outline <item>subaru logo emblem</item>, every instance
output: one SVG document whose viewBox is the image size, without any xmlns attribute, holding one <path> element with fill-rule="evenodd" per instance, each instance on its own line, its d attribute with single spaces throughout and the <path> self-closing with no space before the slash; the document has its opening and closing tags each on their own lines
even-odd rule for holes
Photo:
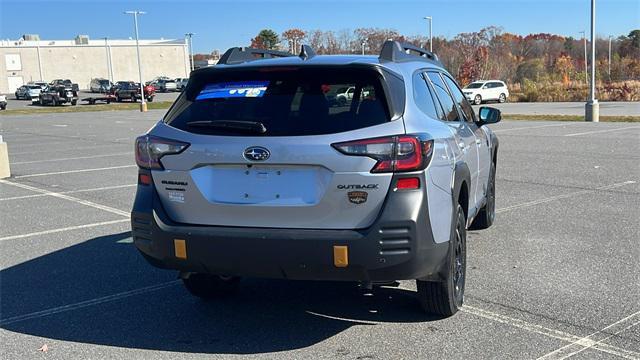
<svg viewBox="0 0 640 360">
<path fill-rule="evenodd" d="M 270 151 L 263 147 L 253 146 L 255 147 L 250 147 L 245 150 L 243 154 L 244 158 L 250 161 L 262 161 L 267 160 L 270 156 Z"/>
</svg>

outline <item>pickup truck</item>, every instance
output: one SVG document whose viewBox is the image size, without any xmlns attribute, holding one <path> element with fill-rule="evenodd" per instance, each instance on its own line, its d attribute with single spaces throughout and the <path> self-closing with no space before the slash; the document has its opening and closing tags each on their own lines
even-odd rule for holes
<svg viewBox="0 0 640 360">
<path fill-rule="evenodd" d="M 66 85 L 50 85 L 43 89 L 40 93 L 37 102 L 41 105 L 54 105 L 52 106 L 62 105 L 68 103 L 73 106 L 77 105 L 78 97 L 77 91 L 70 86 Z"/>
</svg>

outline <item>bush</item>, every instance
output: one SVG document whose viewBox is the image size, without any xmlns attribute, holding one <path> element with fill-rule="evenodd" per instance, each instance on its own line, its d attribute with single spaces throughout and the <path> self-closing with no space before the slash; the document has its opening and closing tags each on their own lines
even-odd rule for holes
<svg viewBox="0 0 640 360">
<path fill-rule="evenodd" d="M 534 81 L 527 78 L 524 78 L 521 84 L 516 83 L 509 87 L 511 95 L 511 101 L 530 102 L 554 102 L 577 101 L 586 101 L 589 95 L 590 90 L 589 85 L 582 82 L 571 82 L 566 85 L 561 82 L 555 82 L 544 78 L 538 81 Z M 598 83 L 596 87 L 596 98 L 601 101 L 640 101 L 640 81 L 624 81 L 604 84 Z"/>
</svg>

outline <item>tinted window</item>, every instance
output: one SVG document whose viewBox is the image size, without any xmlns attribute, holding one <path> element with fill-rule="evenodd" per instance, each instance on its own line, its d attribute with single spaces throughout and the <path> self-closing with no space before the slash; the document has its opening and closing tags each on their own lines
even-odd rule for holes
<svg viewBox="0 0 640 360">
<path fill-rule="evenodd" d="M 498 82 L 492 82 L 491 85 L 492 83 L 492 88 L 496 88 L 503 87 L 503 84 Z"/>
<path fill-rule="evenodd" d="M 427 75 L 433 86 L 435 92 L 444 111 L 444 115 L 443 120 L 452 121 L 458 121 L 458 115 L 455 104 L 453 100 L 449 94 L 443 81 L 439 74 L 434 72 L 428 72 Z"/>
<path fill-rule="evenodd" d="M 484 83 L 472 83 L 468 85 L 465 87 L 469 89 L 474 89 L 481 88 L 483 84 Z"/>
<path fill-rule="evenodd" d="M 329 71 L 311 68 L 296 68 L 280 70 L 271 67 L 268 71 L 252 70 L 215 72 L 192 79 L 193 84 L 186 94 L 181 95 L 165 118 L 165 122 L 174 127 L 190 132 L 215 135 L 246 136 L 291 136 L 327 134 L 353 130 L 380 124 L 389 121 L 390 117 L 380 79 L 379 74 L 371 69 L 333 69 Z M 261 122 L 267 130 L 262 134 L 237 129 L 188 125 L 194 121 L 217 121 L 220 120 Z"/>
<path fill-rule="evenodd" d="M 414 75 L 413 83 L 414 87 L 414 97 L 416 104 L 420 109 L 423 112 L 429 116 L 434 119 L 439 119 L 438 113 L 430 90 L 425 81 L 422 74 L 418 73 L 419 74 Z"/>
<path fill-rule="evenodd" d="M 471 122 L 475 121 L 475 117 L 473 109 L 466 99 L 464 95 L 457 85 L 452 79 L 447 76 L 442 76 L 447 84 L 454 99 L 464 114 L 465 120 Z"/>
</svg>

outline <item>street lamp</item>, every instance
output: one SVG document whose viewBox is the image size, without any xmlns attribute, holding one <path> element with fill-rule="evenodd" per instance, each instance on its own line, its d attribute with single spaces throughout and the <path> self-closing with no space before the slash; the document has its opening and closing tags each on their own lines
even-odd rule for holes
<svg viewBox="0 0 640 360">
<path fill-rule="evenodd" d="M 109 80 L 113 82 L 113 73 L 111 61 L 110 56 L 110 52 L 108 42 L 108 38 L 104 36 L 105 46 L 106 55 L 107 67 L 107 77 Z"/>
<path fill-rule="evenodd" d="M 584 57 L 585 75 L 585 85 L 587 82 L 588 73 L 587 62 L 587 46 L 586 31 L 581 31 L 578 33 L 582 34 L 583 41 L 584 45 Z"/>
<path fill-rule="evenodd" d="M 136 46 L 138 66 L 139 73 L 140 87 L 141 100 L 140 111 L 145 113 L 147 110 L 147 105 L 145 101 L 144 90 L 144 84 L 142 76 L 141 62 L 140 55 L 139 41 L 138 24 L 138 15 L 147 14 L 143 11 L 134 10 L 136 11 L 125 11 L 124 14 L 128 14 L 133 15 L 135 32 Z"/>
<path fill-rule="evenodd" d="M 608 71 L 609 81 L 611 81 L 611 61 L 612 43 L 612 37 L 613 36 L 609 35 L 609 39 L 608 56 Z"/>
<path fill-rule="evenodd" d="M 193 71 L 195 68 L 193 51 L 192 40 L 193 35 L 195 35 L 195 33 L 187 33 L 186 32 L 185 37 L 188 37 L 189 41 L 189 48 L 190 52 L 191 62 L 190 70 Z"/>
<path fill-rule="evenodd" d="M 433 52 L 432 35 L 432 17 L 430 16 L 426 16 L 428 17 L 424 17 L 424 19 L 429 21 L 429 51 L 432 52 Z"/>
<path fill-rule="evenodd" d="M 595 15 L 596 11 L 595 4 L 595 0 L 591 0 L 591 66 L 590 89 L 590 96 L 585 106 L 585 121 L 592 122 L 599 122 L 599 105 L 598 101 L 595 97 L 596 66 L 595 49 Z"/>
<path fill-rule="evenodd" d="M 364 38 L 361 44 L 362 50 L 362 55 L 365 55 L 365 47 L 368 40 L 366 37 L 365 40 Z"/>
</svg>

